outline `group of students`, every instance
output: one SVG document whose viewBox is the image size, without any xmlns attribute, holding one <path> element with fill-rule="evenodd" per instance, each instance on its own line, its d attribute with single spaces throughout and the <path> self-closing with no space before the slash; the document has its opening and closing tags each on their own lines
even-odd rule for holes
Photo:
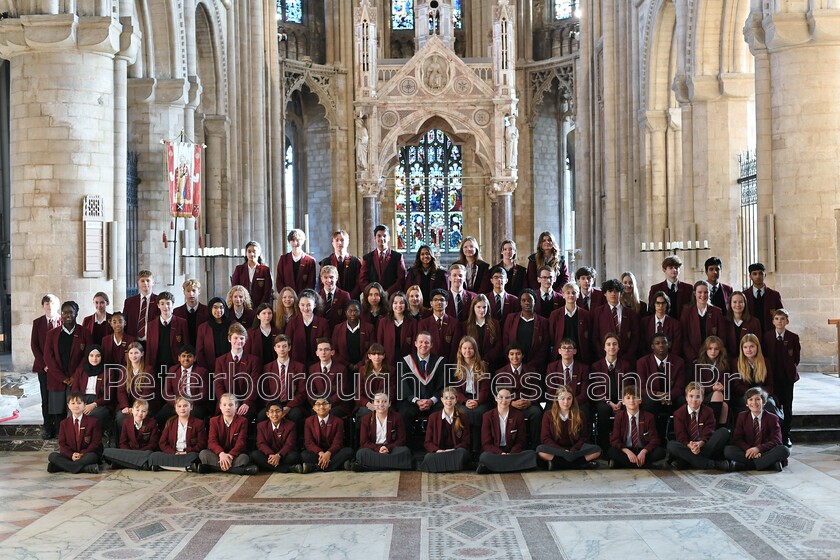
<svg viewBox="0 0 840 560">
<path fill-rule="evenodd" d="M 406 444 L 415 437 L 429 452 L 420 465 L 424 470 L 458 470 L 477 457 L 479 471 L 519 470 L 537 465 L 592 467 L 603 452 L 613 465 L 649 465 L 666 457 L 658 434 L 672 415 L 675 439 L 667 444 L 673 462 L 701 468 L 776 467 L 786 459 L 792 396 L 799 356 L 798 337 L 786 329 L 788 318 L 777 293 L 764 285 L 764 266 L 750 265 L 751 287 L 740 293 L 717 281 L 722 263 L 714 257 L 706 262 L 707 279 L 692 286 L 679 281 L 680 260 L 669 256 L 663 263 L 665 281 L 652 287 L 647 305 L 640 301 L 632 272 L 594 289 L 595 271 L 583 266 L 572 283 L 552 233 L 543 231 L 525 269 L 516 263 L 516 244 L 504 241 L 496 267 L 481 260 L 476 239 L 464 237 L 459 260 L 443 272 L 429 246 L 419 248 L 414 266 L 406 270 L 401 254 L 390 250 L 388 227 L 376 226 L 376 249 L 360 259 L 346 253 L 347 233 L 333 234 L 334 253 L 321 261 L 317 292 L 314 259 L 302 252 L 303 233 L 294 229 L 288 237 L 292 251 L 280 257 L 274 284 L 257 242 L 246 245 L 246 262 L 236 267 L 227 297 L 199 303 L 200 283 L 189 279 L 183 286 L 186 303 L 175 309 L 172 293 L 154 294 L 151 271 L 138 274 L 138 294 L 127 299 L 122 313 L 108 314 L 106 293 L 94 295 L 95 312 L 77 328 L 78 304 L 64 302 L 59 321 L 55 295 L 43 297 L 44 315 L 33 323 L 32 347 L 42 387 L 45 437 L 54 437 L 60 421 L 59 454 L 76 468 L 94 468 L 73 459 L 81 450 L 66 453 L 74 443 L 93 453 L 96 430 L 85 425 L 87 437 L 71 437 L 76 401 L 81 400 L 81 420 L 95 420 L 111 445 L 104 455 L 109 462 L 142 468 L 215 469 L 242 473 L 271 470 L 412 468 L 412 454 Z M 757 455 L 744 441 L 758 442 L 784 449 Z M 722 463 L 728 426 L 734 428 L 732 441 L 743 457 L 727 446 L 725 456 L 736 463 Z M 360 450 L 344 445 L 345 420 Z M 784 419 L 774 430 L 767 412 Z M 750 404 L 751 396 L 762 403 L 757 413 Z M 690 406 L 699 390 L 701 407 Z M 64 408 L 68 393 L 77 400 Z M 593 431 L 599 445 L 587 443 Z"/>
</svg>

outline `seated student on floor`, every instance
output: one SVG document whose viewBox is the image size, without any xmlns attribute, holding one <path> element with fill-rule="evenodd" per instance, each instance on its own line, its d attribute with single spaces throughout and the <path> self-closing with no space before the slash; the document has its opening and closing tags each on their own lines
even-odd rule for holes
<svg viewBox="0 0 840 560">
<path fill-rule="evenodd" d="M 110 373 L 102 359 L 102 350 L 98 344 L 90 344 L 86 351 L 86 358 L 76 371 L 72 378 L 72 391 L 83 393 L 86 405 L 83 410 L 84 415 L 94 417 L 99 422 L 105 435 L 113 435 L 113 400 L 110 395 L 115 392 L 116 387 L 109 377 Z M 111 445 L 116 444 L 115 439 Z"/>
<path fill-rule="evenodd" d="M 162 429 L 158 445 L 159 451 L 153 452 L 148 459 L 148 466 L 153 470 L 194 471 L 199 460 L 199 452 L 206 448 L 208 440 L 204 420 L 191 416 L 192 404 L 190 400 L 184 396 L 180 396 L 175 399 L 175 416 L 170 417 Z"/>
<path fill-rule="evenodd" d="M 349 447 L 344 447 L 344 421 L 330 413 L 330 402 L 325 398 L 317 398 L 312 406 L 315 413 L 306 419 L 304 436 L 305 448 L 301 453 L 302 463 L 294 467 L 293 471 L 299 474 L 305 474 L 317 471 L 331 472 L 341 469 L 349 470 L 352 466 L 353 450 Z"/>
<path fill-rule="evenodd" d="M 522 413 L 511 407 L 512 396 L 510 389 L 500 388 L 495 397 L 497 406 L 485 414 L 482 421 L 482 449 L 476 473 L 480 474 L 524 471 L 536 468 L 536 455 L 534 451 L 526 448 L 525 418 Z"/>
<path fill-rule="evenodd" d="M 746 391 L 745 396 L 748 410 L 741 412 L 736 420 L 731 442 L 724 450 L 725 457 L 731 461 L 729 470 L 771 470 L 781 472 L 790 454 L 790 450 L 782 444 L 782 435 L 778 417 L 764 409 L 768 396 L 767 392 L 760 387 L 752 387 Z"/>
<path fill-rule="evenodd" d="M 279 401 L 269 403 L 266 413 L 268 418 L 257 425 L 256 448 L 250 455 L 252 460 L 260 470 L 272 472 L 288 473 L 293 467 L 300 464 L 301 460 L 300 453 L 296 450 L 297 435 L 295 423 L 285 418 L 288 408 L 284 408 L 283 403 Z"/>
<path fill-rule="evenodd" d="M 464 470 L 470 457 L 471 431 L 468 416 L 456 406 L 458 393 L 454 387 L 446 387 L 442 393 L 443 409 L 430 415 L 426 431 L 424 446 L 427 452 L 419 468 L 421 471 L 438 473 L 443 472 L 454 472 Z"/>
<path fill-rule="evenodd" d="M 113 466 L 141 470 L 150 470 L 148 461 L 150 456 L 158 447 L 160 434 L 157 423 L 154 417 L 148 416 L 148 402 L 142 399 L 137 399 L 132 406 L 132 416 L 125 418 L 120 434 L 119 448 L 106 448 L 103 455 L 104 460 Z"/>
<path fill-rule="evenodd" d="M 610 462 L 610 468 L 652 467 L 654 463 L 663 460 L 666 455 L 665 449 L 660 446 L 660 438 L 656 426 L 654 414 L 640 409 L 641 400 L 641 394 L 637 386 L 629 385 L 623 389 L 623 403 L 626 411 L 616 413 L 610 441 L 612 446 L 607 450 L 606 455 Z"/>
<path fill-rule="evenodd" d="M 714 411 L 703 403 L 704 393 L 702 383 L 692 381 L 686 385 L 685 395 L 687 404 L 678 408 L 674 413 L 674 427 L 675 439 L 668 442 L 667 449 L 673 463 L 678 468 L 690 467 L 695 469 L 718 470 L 729 471 L 728 462 L 721 459 L 724 447 L 729 439 L 729 431 L 724 427 L 717 428 Z"/>
<path fill-rule="evenodd" d="M 352 470 L 356 472 L 382 470 L 410 470 L 413 462 L 411 451 L 406 446 L 406 433 L 402 418 L 397 412 L 390 410 L 390 401 L 388 395 L 380 392 L 374 395 L 374 412 L 361 420 L 360 447 L 356 454 L 356 462 L 352 466 Z"/>
<path fill-rule="evenodd" d="M 543 415 L 541 430 L 541 444 L 536 449 L 539 459 L 547 463 L 547 470 L 575 468 L 597 468 L 595 461 L 602 453 L 598 446 L 587 442 L 590 429 L 587 418 L 581 411 L 571 387 L 564 385 L 558 388 L 549 412 Z"/>
<path fill-rule="evenodd" d="M 219 400 L 220 415 L 211 418 L 207 449 L 202 450 L 199 454 L 200 465 L 196 465 L 198 472 L 205 473 L 213 471 L 244 475 L 256 474 L 258 469 L 252 464 L 246 449 L 247 444 L 248 420 L 242 415 L 237 415 L 237 408 L 238 402 L 235 395 L 228 393 L 224 393 Z"/>
<path fill-rule="evenodd" d="M 62 420 L 59 427 L 58 441 L 59 451 L 51 453 L 48 458 L 47 472 L 54 473 L 64 471 L 76 474 L 83 472 L 91 474 L 98 474 L 100 455 L 102 451 L 102 431 L 100 423 L 94 418 L 83 414 L 85 404 L 84 395 L 79 392 L 71 392 L 67 400 L 67 406 L 71 414 Z"/>
</svg>

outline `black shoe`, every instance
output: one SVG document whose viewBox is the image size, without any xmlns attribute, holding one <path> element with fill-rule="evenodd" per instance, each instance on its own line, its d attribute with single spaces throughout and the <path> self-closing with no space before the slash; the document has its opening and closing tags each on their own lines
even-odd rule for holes
<svg viewBox="0 0 840 560">
<path fill-rule="evenodd" d="M 782 472 L 783 470 L 782 462 L 778 461 L 771 466 L 770 470 L 773 470 L 777 472 Z"/>
<path fill-rule="evenodd" d="M 608 466 L 609 469 L 615 469 L 616 467 L 616 463 L 614 459 L 609 459 Z"/>
<path fill-rule="evenodd" d="M 199 473 L 206 472 L 201 469 L 205 466 L 198 460 L 196 460 L 191 463 L 184 469 L 188 472 Z"/>
<path fill-rule="evenodd" d="M 158 472 L 163 471 L 163 468 L 161 466 L 157 465 L 152 465 L 149 469 L 153 472 Z"/>
<path fill-rule="evenodd" d="M 491 472 L 490 471 L 483 463 L 479 463 L 476 469 L 476 473 L 479 474 L 488 474 Z"/>
<path fill-rule="evenodd" d="M 253 475 L 258 474 L 259 470 L 257 466 L 253 464 L 249 464 L 243 468 L 242 474 L 245 475 Z"/>
<path fill-rule="evenodd" d="M 83 472 L 89 474 L 100 474 L 100 469 L 98 464 L 94 463 L 95 464 L 87 465 L 83 468 Z"/>
<path fill-rule="evenodd" d="M 730 462 L 725 460 L 714 461 L 714 469 L 725 472 L 730 472 Z"/>
<path fill-rule="evenodd" d="M 739 472 L 746 471 L 750 469 L 750 465 L 745 463 L 741 463 L 734 461 L 730 461 L 730 472 Z"/>
<path fill-rule="evenodd" d="M 582 469 L 587 470 L 595 470 L 599 468 L 599 464 L 595 461 L 585 461 L 581 466 Z"/>
<path fill-rule="evenodd" d="M 41 432 L 41 437 L 44 441 L 45 440 L 55 439 L 55 435 L 52 431 L 45 429 L 44 428 Z"/>
<path fill-rule="evenodd" d="M 302 464 L 293 465 L 290 469 L 290 471 L 299 474 L 308 474 L 314 471 L 314 467 L 307 463 L 300 463 Z"/>
<path fill-rule="evenodd" d="M 785 447 L 790 448 L 792 448 L 792 442 L 789 436 L 784 439 L 784 443 Z"/>
<path fill-rule="evenodd" d="M 62 469 L 52 463 L 48 462 L 47 467 L 47 472 L 50 473 L 55 473 L 62 472 Z"/>
</svg>

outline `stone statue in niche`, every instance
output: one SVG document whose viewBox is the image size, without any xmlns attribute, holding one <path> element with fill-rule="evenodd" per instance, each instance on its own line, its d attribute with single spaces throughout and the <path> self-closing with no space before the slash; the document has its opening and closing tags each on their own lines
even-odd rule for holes
<svg viewBox="0 0 840 560">
<path fill-rule="evenodd" d="M 429 35 L 440 35 L 440 12 L 438 8 L 434 8 L 429 11 Z"/>
<path fill-rule="evenodd" d="M 511 115 L 505 118 L 505 136 L 506 164 L 507 168 L 513 169 L 517 168 L 518 150 L 518 143 L 519 133 L 516 124 L 516 120 L 515 116 Z"/>
<path fill-rule="evenodd" d="M 424 80 L 426 87 L 433 91 L 439 91 L 445 87 L 449 80 L 449 70 L 445 60 L 440 56 L 436 55 L 429 58 L 425 65 Z"/>
<path fill-rule="evenodd" d="M 363 171 L 368 169 L 368 157 L 369 135 L 362 116 L 358 116 L 355 120 L 355 132 L 356 158 L 357 168 Z"/>
</svg>

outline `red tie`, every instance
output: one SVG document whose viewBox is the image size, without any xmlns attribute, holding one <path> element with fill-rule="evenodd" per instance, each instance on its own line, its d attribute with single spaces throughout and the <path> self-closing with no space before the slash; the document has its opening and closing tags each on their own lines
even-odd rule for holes
<svg viewBox="0 0 840 560">
<path fill-rule="evenodd" d="M 641 447 L 638 428 L 635 416 L 631 416 L 631 439 L 633 446 L 637 449 Z"/>
<path fill-rule="evenodd" d="M 323 374 L 328 375 L 329 371 L 329 369 L 325 366 L 322 368 Z"/>
<path fill-rule="evenodd" d="M 663 326 L 662 321 L 657 321 L 657 325 L 656 332 L 659 333 L 663 333 Z"/>
<path fill-rule="evenodd" d="M 75 419 L 75 427 L 76 443 L 77 451 L 81 450 L 80 424 L 80 419 Z"/>
<path fill-rule="evenodd" d="M 321 446 L 324 450 L 328 444 L 327 440 L 326 423 L 324 420 L 320 420 L 320 440 Z"/>
<path fill-rule="evenodd" d="M 570 385 L 571 381 L 571 375 L 570 368 L 566 367 L 564 371 L 564 385 Z"/>
<path fill-rule="evenodd" d="M 138 328 L 137 332 L 138 338 L 143 339 L 146 337 L 146 325 L 148 306 L 148 301 L 146 297 L 141 297 L 141 301 L 140 312 L 138 320 Z"/>
<path fill-rule="evenodd" d="M 181 377 L 179 390 L 179 394 L 185 396 L 189 397 L 187 378 L 187 370 L 182 368 L 181 373 Z"/>
<path fill-rule="evenodd" d="M 614 326 L 614 332 L 618 335 L 620 331 L 619 320 L 617 312 L 617 307 L 613 307 L 612 310 L 612 318 Z"/>
<path fill-rule="evenodd" d="M 697 412 L 693 410 L 692 415 L 692 419 L 693 441 L 700 441 L 701 437 L 698 419 Z"/>
<path fill-rule="evenodd" d="M 233 358 L 233 362 L 234 364 L 238 364 L 239 362 L 239 358 L 238 356 L 234 356 Z"/>
<path fill-rule="evenodd" d="M 280 390 L 279 399 L 284 402 L 289 399 L 287 399 L 288 395 L 286 394 L 287 390 L 286 385 L 286 368 L 285 364 L 280 364 L 280 374 L 279 372 L 280 380 Z"/>
<path fill-rule="evenodd" d="M 757 417 L 753 417 L 754 446 L 758 447 L 762 444 L 762 439 L 760 429 L 759 422 Z"/>
</svg>

